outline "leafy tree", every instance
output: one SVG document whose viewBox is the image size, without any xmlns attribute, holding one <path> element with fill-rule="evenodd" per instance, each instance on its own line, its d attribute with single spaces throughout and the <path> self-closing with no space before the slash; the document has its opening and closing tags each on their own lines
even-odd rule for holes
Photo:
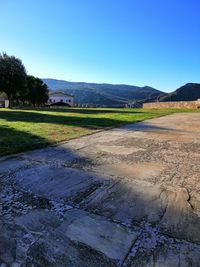
<svg viewBox="0 0 200 267">
<path fill-rule="evenodd" d="M 26 74 L 26 70 L 23 64 L 22 65 L 22 61 L 14 56 L 9 56 L 5 53 L 0 53 L 0 89 L 1 91 L 6 93 L 8 97 L 9 101 L 9 107 L 12 108 L 13 104 L 13 100 L 18 96 L 24 94 L 26 90 L 26 79 L 27 75 Z"/>
<path fill-rule="evenodd" d="M 48 88 L 46 84 L 40 79 L 33 76 L 28 75 L 27 78 L 27 86 L 28 90 L 27 99 L 34 107 L 37 106 L 43 105 L 46 103 L 47 103 L 49 97 L 48 94 Z"/>
</svg>

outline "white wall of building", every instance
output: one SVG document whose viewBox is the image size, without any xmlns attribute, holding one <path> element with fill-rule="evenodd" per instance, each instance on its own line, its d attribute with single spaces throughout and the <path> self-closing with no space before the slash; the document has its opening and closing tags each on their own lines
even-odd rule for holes
<svg viewBox="0 0 200 267">
<path fill-rule="evenodd" d="M 0 99 L 0 107 L 8 108 L 9 106 L 9 100 L 4 100 Z"/>
<path fill-rule="evenodd" d="M 48 103 L 50 104 L 59 102 L 63 102 L 70 105 L 71 106 L 75 105 L 74 104 L 74 97 L 65 95 L 59 95 L 61 96 L 57 95 L 50 95 L 49 98 Z"/>
<path fill-rule="evenodd" d="M 9 100 L 5 100 L 5 108 L 8 108 L 9 106 Z"/>
</svg>

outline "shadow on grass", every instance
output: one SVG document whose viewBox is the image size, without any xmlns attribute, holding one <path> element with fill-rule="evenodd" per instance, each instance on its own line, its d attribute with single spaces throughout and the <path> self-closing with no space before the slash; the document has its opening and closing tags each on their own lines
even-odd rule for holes
<svg viewBox="0 0 200 267">
<path fill-rule="evenodd" d="M 8 127 L 4 126 L 0 126 L 0 156 L 17 153 L 29 150 L 31 150 L 39 148 L 44 147 L 51 144 L 51 142 L 47 139 L 41 137 L 41 136 L 18 130 Z"/>
<path fill-rule="evenodd" d="M 31 109 L 27 108 L 23 110 L 34 111 L 42 111 L 59 112 L 73 113 L 86 114 L 104 114 L 111 113 L 109 114 L 118 113 L 126 113 L 124 114 L 131 113 L 136 113 L 134 114 L 141 113 L 147 113 L 147 112 L 142 110 L 136 109 L 132 109 L 114 108 L 100 108 L 102 109 L 96 108 L 58 108 L 60 109 L 53 108 L 55 109 L 47 108 L 41 108 Z"/>
<path fill-rule="evenodd" d="M 74 126 L 83 127 L 89 129 L 97 129 L 107 127 L 119 126 L 122 125 L 137 122 L 148 119 L 158 116 L 167 115 L 167 113 L 158 113 L 149 111 L 145 113 L 146 112 L 133 112 L 134 114 L 124 115 L 126 117 L 120 117 L 120 111 L 118 111 L 119 116 L 116 116 L 116 113 L 112 118 L 112 114 L 110 117 L 95 117 L 96 112 L 90 113 L 91 115 L 94 114 L 94 117 L 87 116 L 83 117 L 77 115 L 73 116 L 61 115 L 51 114 L 47 114 L 41 111 L 39 112 L 33 112 L 36 110 L 20 111 L 15 110 L 9 111 L 5 110 L 2 112 L 0 112 L 0 118 L 9 122 L 21 122 L 42 123 L 57 124 L 69 126 Z M 137 117 L 132 117 L 135 113 Z"/>
<path fill-rule="evenodd" d="M 125 124 L 125 123 L 129 123 L 123 120 L 117 119 L 108 118 L 88 117 L 72 116 L 74 117 L 59 115 L 59 116 L 42 113 L 29 112 L 21 111 L 2 111 L 4 112 L 0 112 L 0 119 L 3 119 L 10 122 L 22 122 L 41 123 L 45 123 L 56 124 L 72 126 L 78 126 L 90 129 L 97 129 L 101 127 L 106 127 Z"/>
<path fill-rule="evenodd" d="M 57 141 L 53 142 L 47 137 L 45 138 L 40 136 L 39 132 L 37 136 L 29 131 L 29 125 L 26 127 L 16 124 L 12 128 L 12 122 L 16 123 L 21 122 L 30 123 L 36 126 L 37 128 L 36 124 L 40 124 L 40 128 L 44 127 L 44 131 L 48 124 L 55 125 L 55 134 L 59 129 L 59 125 L 65 126 L 69 126 L 80 127 L 90 130 L 96 130 L 111 127 L 113 126 L 125 124 L 123 120 L 114 119 L 108 118 L 97 118 L 74 116 L 74 117 L 58 115 L 58 116 L 42 113 L 37 113 L 30 111 L 8 111 L 4 110 L 3 112 L 0 112 L 0 119 L 10 122 L 9 126 L 4 125 L 0 126 L 0 156 L 34 149 L 43 147 L 53 143 L 57 143 Z M 81 134 L 76 135 L 77 137 L 85 134 Z M 73 131 L 78 131 L 75 127 Z"/>
</svg>

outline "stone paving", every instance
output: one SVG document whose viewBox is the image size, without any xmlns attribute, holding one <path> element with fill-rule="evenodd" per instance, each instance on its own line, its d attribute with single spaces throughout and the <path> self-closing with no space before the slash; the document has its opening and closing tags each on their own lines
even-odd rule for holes
<svg viewBox="0 0 200 267">
<path fill-rule="evenodd" d="M 200 113 L 183 113 L 171 115 L 121 127 L 76 139 L 54 146 L 0 159 L 0 257 L 0 267 L 10 266 L 14 267 L 25 266 L 35 267 L 43 266 L 54 267 L 96 267 L 119 266 L 123 267 L 144 266 L 156 267 L 175 266 L 200 266 L 200 128 Z"/>
</svg>

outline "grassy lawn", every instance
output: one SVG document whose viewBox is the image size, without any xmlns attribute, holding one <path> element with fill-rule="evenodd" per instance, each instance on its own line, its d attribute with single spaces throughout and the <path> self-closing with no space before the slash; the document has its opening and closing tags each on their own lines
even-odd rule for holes
<svg viewBox="0 0 200 267">
<path fill-rule="evenodd" d="M 105 128 L 136 122 L 169 114 L 176 112 L 190 112 L 191 110 L 184 110 L 162 109 L 158 110 L 132 109 L 93 109 L 69 108 L 71 109 L 47 110 L 30 110 L 24 109 L 23 110 L 15 109 L 11 110 L 7 109 L 0 109 L 0 156 L 20 152 L 37 148 L 67 140 L 77 137 L 92 133 L 101 129 L 107 129 Z M 197 112 L 197 110 L 193 110 L 193 111 Z"/>
</svg>

